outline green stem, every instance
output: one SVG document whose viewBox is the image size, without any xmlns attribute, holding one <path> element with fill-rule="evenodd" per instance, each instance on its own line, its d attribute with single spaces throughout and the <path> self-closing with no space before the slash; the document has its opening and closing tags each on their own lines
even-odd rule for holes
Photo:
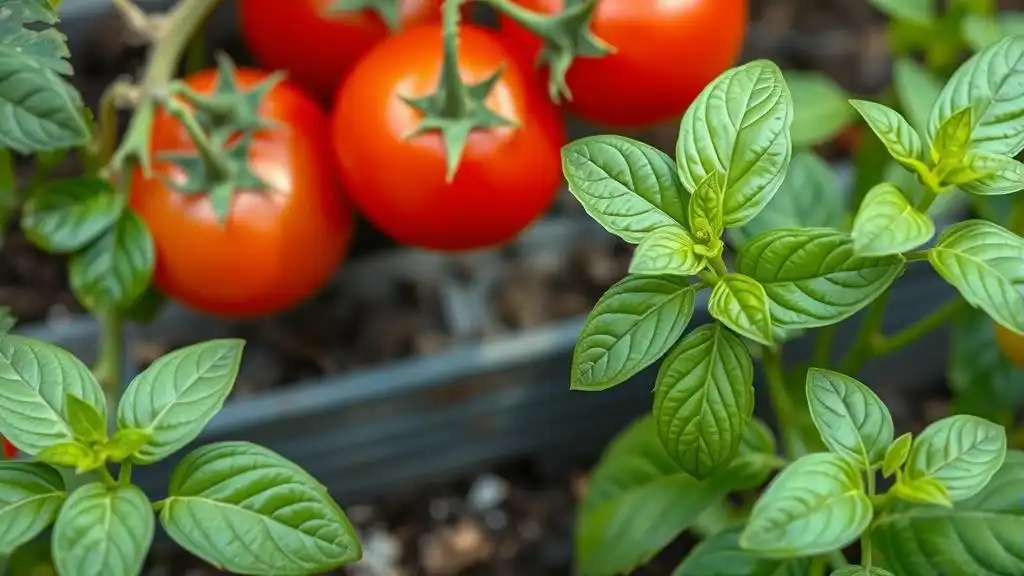
<svg viewBox="0 0 1024 576">
<path fill-rule="evenodd" d="M 861 540 L 861 565 L 869 569 L 873 566 L 873 554 L 871 536 L 871 528 L 870 526 L 862 533 Z M 867 487 L 867 493 L 869 497 L 873 497 L 876 493 L 876 470 L 870 466 L 866 473 Z"/>
<path fill-rule="evenodd" d="M 835 550 L 827 554 L 829 563 L 830 563 L 833 570 L 836 570 L 844 567 L 849 566 L 849 562 L 840 550 Z"/>
<path fill-rule="evenodd" d="M 484 0 L 484 2 L 501 14 L 514 21 L 535 35 L 545 39 L 552 34 L 552 19 L 548 15 L 525 8 L 516 3 L 509 0 Z M 567 9 L 580 1 L 572 2 L 567 1 L 563 9 Z"/>
<path fill-rule="evenodd" d="M 839 325 L 835 324 L 823 328 L 818 331 L 815 343 L 815 349 L 812 362 L 812 367 L 823 368 L 828 368 L 831 366 L 832 350 Z"/>
<path fill-rule="evenodd" d="M 872 340 L 870 350 L 871 355 L 877 357 L 884 356 L 895 352 L 912 343 L 924 335 L 941 327 L 954 318 L 965 306 L 965 302 L 960 297 L 956 297 L 931 313 L 912 324 L 890 336 L 878 336 Z"/>
<path fill-rule="evenodd" d="M 17 190 L 15 174 L 15 162 L 13 154 L 8 148 L 0 148 L 0 214 L 5 214 L 16 207 L 17 201 Z"/>
<path fill-rule="evenodd" d="M 117 481 L 120 486 L 127 486 L 131 485 L 132 479 L 132 463 L 126 459 L 120 465 L 119 473 Z"/>
<path fill-rule="evenodd" d="M 859 372 L 868 358 L 872 339 L 877 337 L 881 330 L 889 294 L 888 290 L 871 303 L 861 324 L 854 342 L 840 364 L 840 372 L 853 376 Z"/>
<path fill-rule="evenodd" d="M 928 260 L 929 256 L 929 250 L 917 250 L 903 253 L 903 257 L 909 262 L 922 261 Z"/>
<path fill-rule="evenodd" d="M 118 484 L 105 465 L 98 468 L 97 472 L 99 475 L 102 482 L 106 485 L 110 487 L 116 487 Z"/>
<path fill-rule="evenodd" d="M 164 104 L 165 110 L 179 121 L 195 144 L 198 153 L 209 176 L 215 181 L 222 181 L 232 177 L 235 169 L 221 151 L 220 147 L 211 140 L 189 108 L 182 103 L 173 99 L 167 99 Z"/>
<path fill-rule="evenodd" d="M 781 352 L 776 348 L 768 346 L 762 346 L 762 355 L 763 367 L 770 397 L 787 457 L 792 460 L 798 458 L 803 451 L 801 442 L 796 439 L 798 423 L 794 419 L 793 407 L 787 389 L 782 367 Z"/>
<path fill-rule="evenodd" d="M 927 213 L 930 208 L 938 196 L 937 191 L 932 189 L 929 185 L 924 188 L 923 194 L 915 208 L 922 213 Z"/>
<path fill-rule="evenodd" d="M 465 116 L 467 111 L 467 99 L 465 93 L 466 88 L 459 72 L 459 24 L 461 16 L 460 10 L 463 0 L 445 0 L 442 11 L 443 59 L 441 70 L 441 97 L 440 116 L 448 118 L 461 118 Z"/>
<path fill-rule="evenodd" d="M 728 270 L 726 265 L 721 255 L 714 258 L 708 260 L 711 267 L 719 278 L 726 276 L 728 274 Z"/>
<path fill-rule="evenodd" d="M 99 358 L 93 372 L 105 394 L 109 407 L 113 408 L 119 399 L 123 380 L 122 369 L 124 358 L 123 354 L 124 334 L 124 322 L 121 313 L 114 311 L 104 313 L 100 317 L 100 340 Z"/>
</svg>

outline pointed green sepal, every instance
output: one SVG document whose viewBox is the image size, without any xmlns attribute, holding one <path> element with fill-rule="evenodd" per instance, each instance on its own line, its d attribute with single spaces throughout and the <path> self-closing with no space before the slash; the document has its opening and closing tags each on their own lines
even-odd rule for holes
<svg viewBox="0 0 1024 576">
<path fill-rule="evenodd" d="M 401 10 L 401 0 L 335 0 L 328 8 L 325 14 L 328 17 L 339 13 L 369 11 L 377 15 L 391 32 L 395 32 L 401 29 L 402 25 Z"/>
<path fill-rule="evenodd" d="M 238 132 L 252 133 L 259 130 L 273 128 L 275 123 L 260 115 L 259 111 L 261 103 L 274 86 L 284 79 L 285 73 L 281 71 L 271 74 L 254 86 L 247 89 L 240 88 L 237 81 L 237 68 L 229 56 L 219 51 L 216 56 L 218 68 L 216 84 L 211 94 L 200 94 L 181 82 L 175 85 L 173 93 L 192 106 L 197 120 L 213 137 Z"/>
</svg>

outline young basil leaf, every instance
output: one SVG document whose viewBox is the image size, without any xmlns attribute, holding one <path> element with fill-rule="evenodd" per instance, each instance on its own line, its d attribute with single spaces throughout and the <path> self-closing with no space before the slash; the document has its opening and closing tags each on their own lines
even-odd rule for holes
<svg viewBox="0 0 1024 576">
<path fill-rule="evenodd" d="M 74 431 L 66 416 L 66 395 L 71 394 L 91 405 L 106 418 L 106 401 L 102 390 L 87 367 L 72 354 L 56 346 L 30 338 L 4 333 L 0 338 L 0 434 L 23 453 L 34 455 L 47 446 L 74 441 Z"/>
<path fill-rule="evenodd" d="M 740 543 L 743 548 L 775 557 L 810 556 L 843 548 L 856 540 L 871 522 L 873 512 L 871 501 L 865 492 L 861 473 L 846 460 L 835 454 L 827 453 L 814 453 L 802 457 L 782 471 L 772 482 L 753 507 L 749 521 L 741 536 Z"/>
<path fill-rule="evenodd" d="M 28 239 L 43 250 L 54 253 L 66 253 L 81 249 L 101 235 L 121 216 L 125 206 L 125 195 L 116 194 L 108 181 L 98 178 L 83 177 L 71 179 L 51 181 L 39 188 L 25 204 L 21 219 L 21 227 Z"/>
<path fill-rule="evenodd" d="M 855 255 L 852 237 L 836 230 L 820 228 L 773 229 L 755 236 L 744 246 L 737 261 L 737 271 L 758 281 L 764 288 L 771 302 L 770 314 L 774 326 L 785 329 L 812 328 L 835 324 L 861 310 L 888 288 L 903 271 L 905 261 L 901 256 L 863 257 Z"/>
<path fill-rule="evenodd" d="M 973 56 L 954 73 L 943 89 L 930 114 L 927 135 L 929 140 L 934 141 L 941 125 L 956 112 L 967 107 L 973 107 L 971 149 L 1008 156 L 1014 156 L 1024 149 L 1024 91 L 1021 86 L 1024 63 L 1024 37 L 1004 39 Z"/>
<path fill-rule="evenodd" d="M 737 527 L 719 533 L 705 540 L 692 549 L 688 555 L 672 574 L 672 576 L 804 576 L 810 572 L 810 558 L 797 558 L 782 560 L 767 559 L 741 548 L 739 544 L 739 536 L 741 528 Z"/>
<path fill-rule="evenodd" d="M 627 573 L 646 562 L 690 525 L 710 506 L 723 498 L 732 489 L 736 478 L 727 470 L 701 482 L 684 472 L 665 450 L 659 438 L 654 417 L 645 415 L 623 430 L 608 446 L 590 476 L 588 489 L 579 509 L 576 522 L 575 563 L 578 573 L 590 576 L 616 576 Z"/>
<path fill-rule="evenodd" d="M 34 457 L 39 461 L 53 466 L 73 469 L 79 475 L 96 469 L 104 464 L 103 458 L 88 446 L 77 441 L 47 446 Z"/>
<path fill-rule="evenodd" d="M 881 462 L 887 449 L 893 441 L 894 425 L 888 409 L 878 396 L 869 388 L 855 379 L 840 373 L 812 367 L 806 374 L 806 393 L 811 417 L 825 444 L 831 451 L 863 469 L 869 469 L 877 463 Z"/>
<path fill-rule="evenodd" d="M 779 228 L 819 227 L 838 228 L 844 225 L 846 218 L 845 197 L 838 177 L 829 165 L 813 152 L 800 151 L 794 153 L 788 172 L 782 185 L 774 197 L 756 217 L 741 228 L 730 228 L 727 233 L 733 245 L 740 248 L 752 237 L 764 231 Z"/>
<path fill-rule="evenodd" d="M 76 489 L 64 503 L 54 526 L 52 541 L 52 555 L 58 573 L 88 576 L 135 576 L 139 574 L 153 540 L 155 521 L 150 501 L 137 486 L 108 487 L 100 483 L 91 483 Z"/>
<path fill-rule="evenodd" d="M 745 337 L 762 344 L 773 345 L 773 335 L 769 301 L 764 289 L 758 282 L 743 274 L 731 273 L 726 275 L 714 286 L 708 304 L 709 314 L 730 329 Z"/>
<path fill-rule="evenodd" d="M 725 467 L 736 455 L 753 412 L 754 400 L 752 359 L 745 345 L 721 325 L 709 324 L 693 330 L 672 350 L 663 363 L 657 377 L 653 410 L 659 437 L 669 455 L 689 474 L 699 479 L 704 479 Z"/>
<path fill-rule="evenodd" d="M 115 462 L 120 462 L 131 457 L 136 455 L 141 449 L 152 441 L 152 435 L 145 430 L 133 429 L 120 429 L 114 434 L 113 438 L 104 444 L 100 449 L 100 454 L 104 459 Z"/>
<path fill-rule="evenodd" d="M 152 238 L 145 224 L 133 212 L 125 211 L 115 223 L 93 243 L 71 257 L 69 264 L 69 281 L 75 294 L 85 307 L 94 311 L 115 309 L 123 310 L 130 306 L 147 288 L 155 266 L 155 249 Z"/>
<path fill-rule="evenodd" d="M 869 567 L 864 567 L 859 565 L 857 566 L 846 566 L 833 571 L 830 576 L 893 576 L 893 574 L 887 570 L 875 566 Z"/>
<path fill-rule="evenodd" d="M 132 380 L 121 398 L 117 412 L 118 428 L 141 430 L 150 436 L 150 440 L 131 457 L 138 464 L 150 464 L 165 458 L 194 440 L 221 408 L 232 389 L 240 365 L 244 341 L 237 339 L 216 339 L 181 348 L 161 357 Z"/>
<path fill-rule="evenodd" d="M 677 174 L 675 163 L 666 155 L 652 146 L 622 136 L 592 136 L 571 142 L 562 149 L 562 168 L 570 190 L 590 216 L 610 232 L 631 243 L 638 243 L 648 234 L 661 227 L 687 224 L 686 211 L 687 194 Z"/>
<path fill-rule="evenodd" d="M 915 61 L 907 57 L 901 57 L 895 61 L 893 69 L 893 86 L 900 104 L 900 108 L 905 113 L 906 117 L 918 134 L 924 134 L 927 127 L 930 112 L 942 89 L 943 85 L 942 81 L 929 71 Z"/>
<path fill-rule="evenodd" d="M 959 182 L 952 182 L 968 193 L 983 195 L 999 195 L 1016 193 L 1024 189 L 1024 164 L 1013 158 L 982 152 L 969 152 L 965 159 L 965 167 L 977 177 Z"/>
<path fill-rule="evenodd" d="M 724 225 L 725 175 L 720 172 L 714 171 L 705 176 L 695 188 L 690 198 L 688 214 L 690 229 L 696 234 L 704 233 L 710 238 L 720 238 L 724 229 Z"/>
<path fill-rule="evenodd" d="M 890 183 L 882 183 L 873 187 L 864 198 L 855 218 L 851 234 L 854 242 L 854 250 L 858 255 L 867 257 L 892 255 L 917 248 L 930 240 L 935 232 L 935 225 L 928 215 L 917 210 L 909 202 L 903 192 Z"/>
<path fill-rule="evenodd" d="M 667 226 L 656 230 L 643 239 L 637 247 L 630 262 L 629 273 L 639 275 L 695 275 L 706 267 L 707 259 L 694 252 L 695 241 L 691 234 L 679 226 Z"/>
<path fill-rule="evenodd" d="M 782 183 L 789 165 L 792 150 L 790 128 L 793 121 L 793 105 L 791 95 L 780 70 L 774 63 L 766 60 L 756 60 L 725 72 L 707 86 L 687 110 L 682 120 L 676 151 L 680 178 L 688 190 L 693 190 L 709 173 L 720 172 L 725 175 L 725 195 L 723 207 L 723 221 L 726 227 L 740 226 L 748 222 L 768 204 Z"/>
<path fill-rule="evenodd" d="M 1020 489 L 1024 479 L 1024 453 L 1013 451 L 1008 454 L 1005 462 L 989 484 L 973 498 L 957 503 L 954 509 L 939 507 L 901 507 L 879 516 L 872 529 L 872 541 L 894 573 L 920 576 L 945 576 L 951 573 L 967 575 L 998 574 L 1015 574 L 1024 572 L 1024 512 Z"/>
<path fill-rule="evenodd" d="M 362 551 L 353 528 L 343 512 L 320 483 L 299 467 L 268 449 L 246 442 L 223 442 L 204 446 L 187 455 L 172 473 L 168 496 L 160 513 L 161 523 L 173 540 L 199 558 L 232 573 L 275 576 L 280 575 L 322 573 L 361 559 Z M 209 526 L 227 526 L 233 529 L 209 530 Z"/>
<path fill-rule="evenodd" d="M 973 127 L 973 109 L 968 106 L 958 111 L 942 122 L 932 142 L 930 151 L 932 160 L 935 164 L 941 161 L 959 162 L 963 159 L 970 144 Z"/>
<path fill-rule="evenodd" d="M 937 9 L 935 0 L 869 0 L 871 4 L 887 15 L 894 19 L 921 24 L 930 24 L 936 17 Z"/>
<path fill-rule="evenodd" d="M 864 119 L 872 130 L 884 145 L 892 157 L 903 165 L 912 170 L 916 170 L 923 165 L 921 161 L 924 155 L 924 145 L 919 135 L 903 116 L 894 110 L 883 105 L 869 101 L 850 99 L 850 103 Z"/>
<path fill-rule="evenodd" d="M 60 473 L 45 464 L 33 462 L 0 461 L 0 557 L 10 555 L 14 550 L 29 542 L 49 526 L 56 517 L 58 511 L 66 496 L 65 485 Z"/>
<path fill-rule="evenodd" d="M 596 304 L 588 316 L 574 350 L 572 365 L 571 388 L 577 390 L 600 391 L 622 383 L 660 358 L 681 336 L 693 314 L 698 286 L 689 284 L 685 278 L 677 276 L 627 276 L 609 289 Z"/>
<path fill-rule="evenodd" d="M 82 400 L 71 394 L 67 394 L 65 398 L 65 410 L 68 421 L 76 438 L 86 443 L 103 442 L 107 440 L 107 421 L 106 416 L 98 411 L 93 405 Z"/>
<path fill-rule="evenodd" d="M 922 477 L 913 480 L 901 479 L 895 483 L 891 490 L 894 495 L 903 500 L 919 504 L 932 504 L 952 508 L 953 504 L 944 485 L 936 479 L 931 477 Z"/>
<path fill-rule="evenodd" d="M 913 442 L 906 464 L 905 478 L 910 481 L 926 477 L 930 477 L 940 482 L 946 489 L 952 501 L 964 500 L 979 492 L 989 481 L 1003 463 L 1007 449 L 1007 438 L 1003 427 L 978 417 L 966 415 L 955 415 L 932 423 L 921 432 Z"/>
<path fill-rule="evenodd" d="M 848 97 L 843 89 L 827 75 L 816 71 L 805 71 L 785 70 L 783 74 L 792 96 L 794 117 L 791 129 L 792 144 L 796 148 L 807 148 L 825 143 L 833 139 L 853 121 L 853 114 L 846 102 Z"/>
<path fill-rule="evenodd" d="M 903 466 L 907 459 L 911 448 L 913 437 L 912 433 L 907 432 L 897 438 L 890 444 L 886 450 L 883 461 L 882 470 L 883 476 L 887 478 L 893 475 Z"/>
<path fill-rule="evenodd" d="M 961 35 L 969 47 L 977 53 L 1007 37 L 1024 35 L 1024 15 L 1011 12 L 1004 12 L 993 16 L 974 13 L 967 14 L 961 21 Z"/>
<path fill-rule="evenodd" d="M 996 321 L 1013 331 L 1024 334 L 1024 268 L 1021 264 L 1024 259 L 1024 239 L 997 225 L 983 220 L 969 220 L 952 225 L 941 234 L 937 244 L 929 251 L 928 256 L 933 267 L 946 281 L 957 289 L 967 302 L 985 312 Z"/>
</svg>

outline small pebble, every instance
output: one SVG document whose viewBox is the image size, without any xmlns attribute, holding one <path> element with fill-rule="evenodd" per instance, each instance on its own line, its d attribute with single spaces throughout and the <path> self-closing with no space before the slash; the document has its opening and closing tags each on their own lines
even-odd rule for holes
<svg viewBox="0 0 1024 576">
<path fill-rule="evenodd" d="M 508 483 L 503 479 L 490 473 L 477 478 L 470 488 L 465 500 L 471 510 L 482 512 L 494 509 L 502 503 L 508 497 L 509 489 Z"/>
</svg>

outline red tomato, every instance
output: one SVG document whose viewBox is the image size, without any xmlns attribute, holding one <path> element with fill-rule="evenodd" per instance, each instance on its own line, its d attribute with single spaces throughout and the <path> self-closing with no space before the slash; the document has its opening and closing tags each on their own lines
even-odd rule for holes
<svg viewBox="0 0 1024 576">
<path fill-rule="evenodd" d="M 516 66 L 508 66 L 485 102 L 490 109 L 519 125 L 472 131 L 453 181 L 446 184 L 445 152 L 439 132 L 407 137 L 420 123 L 421 115 L 400 98 L 424 96 L 436 90 L 442 59 L 441 27 L 424 25 L 383 41 L 354 68 L 336 98 L 333 127 L 335 149 L 346 188 L 362 213 L 380 229 L 402 243 L 435 250 L 466 250 L 500 244 L 514 237 L 549 207 L 562 181 L 559 150 L 566 140 L 558 113 L 532 75 L 525 74 Z M 510 58 L 496 37 L 482 29 L 464 25 L 461 34 L 459 65 L 462 76 L 469 83 L 481 82 Z"/>
<path fill-rule="evenodd" d="M 248 47 L 264 68 L 288 70 L 290 79 L 325 99 L 332 98 L 342 78 L 355 62 L 373 46 L 388 36 L 388 29 L 378 15 L 368 10 L 360 12 L 345 12 L 329 15 L 329 7 L 338 0 L 242 0 L 239 7 L 242 34 Z M 423 23 L 439 22 L 441 0 L 400 0 L 402 27 Z"/>
<path fill-rule="evenodd" d="M 5 439 L 0 442 L 2 444 L 2 448 L 3 458 L 9 460 L 14 458 L 19 454 L 16 448 Z"/>
<path fill-rule="evenodd" d="M 592 33 L 615 48 L 615 52 L 600 58 L 577 58 L 568 71 L 566 81 L 572 95 L 567 107 L 582 118 L 608 126 L 625 127 L 643 127 L 680 116 L 706 85 L 735 63 L 740 53 L 747 27 L 748 0 L 600 0 L 591 21 Z M 540 40 L 511 20 L 502 18 L 501 35 L 521 57 L 534 61 L 541 45 Z M 555 13 L 563 8 L 565 0 L 512 0 L 517 4 L 540 13 Z"/>
<path fill-rule="evenodd" d="M 154 238 L 157 255 L 154 283 L 161 292 L 195 309 L 223 317 L 245 317 L 269 314 L 291 307 L 321 287 L 330 277 L 348 250 L 354 225 L 352 213 L 341 192 L 331 158 L 327 116 L 314 101 L 286 81 L 275 85 L 261 105 L 260 114 L 278 125 L 257 134 L 250 154 L 250 168 L 273 188 L 267 191 L 239 190 L 234 198 L 226 222 L 220 224 L 206 195 L 182 195 L 167 185 L 162 177 L 179 180 L 185 176 L 178 167 L 158 159 L 161 152 L 194 150 L 193 143 L 180 123 L 161 109 L 155 119 L 151 145 L 154 161 L 153 177 L 147 180 L 136 171 L 130 195 L 131 208 L 146 222 Z M 202 71 L 185 79 L 196 92 L 210 93 L 215 83 L 215 71 Z M 241 68 L 236 75 L 240 87 L 251 87 L 266 78 L 267 72 Z"/>
</svg>

